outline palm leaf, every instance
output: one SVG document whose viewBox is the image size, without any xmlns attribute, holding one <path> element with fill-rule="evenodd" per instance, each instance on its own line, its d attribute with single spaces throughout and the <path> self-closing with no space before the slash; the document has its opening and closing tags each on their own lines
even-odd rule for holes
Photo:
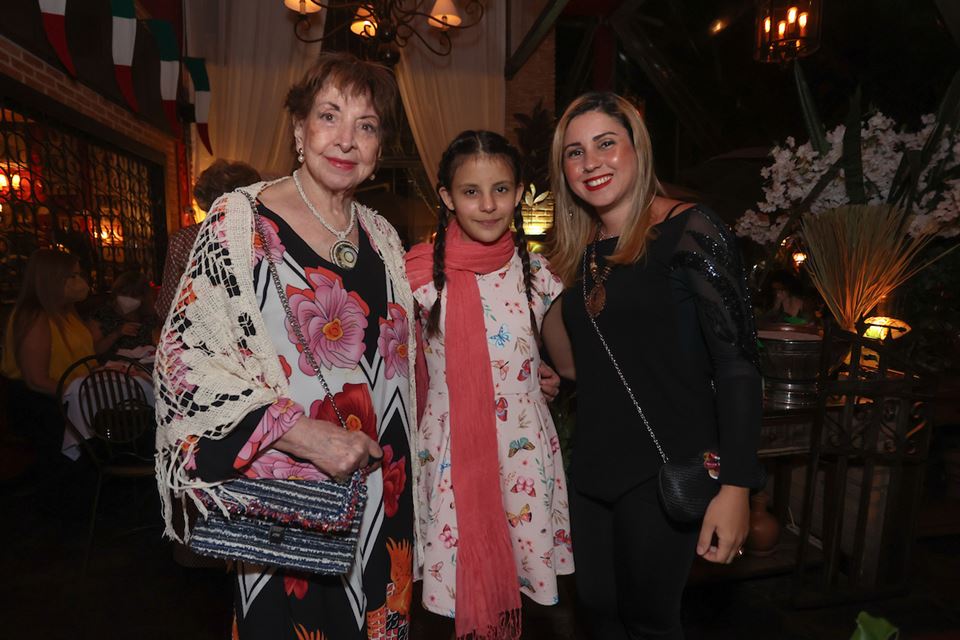
<svg viewBox="0 0 960 640">
<path fill-rule="evenodd" d="M 826 139 L 824 126 L 818 112 L 798 58 L 794 63 L 794 76 L 805 124 L 813 149 L 823 156 L 829 151 L 829 145 Z"/>
<path fill-rule="evenodd" d="M 849 111 L 846 120 L 842 145 L 841 166 L 844 170 L 845 182 L 845 188 L 849 202 L 853 204 L 862 204 L 866 202 L 862 164 L 861 141 L 861 90 L 858 86 L 852 97 Z"/>
<path fill-rule="evenodd" d="M 917 181 L 939 145 L 942 137 L 948 130 L 955 131 L 960 123 L 960 70 L 954 76 L 938 108 L 935 125 L 920 151 L 905 153 L 892 181 L 890 190 L 887 200 L 889 204 L 903 203 L 912 199 Z"/>
</svg>

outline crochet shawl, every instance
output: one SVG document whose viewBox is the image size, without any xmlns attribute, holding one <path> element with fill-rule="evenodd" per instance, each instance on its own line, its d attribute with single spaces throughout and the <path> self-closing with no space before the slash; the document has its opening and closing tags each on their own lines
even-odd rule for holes
<svg viewBox="0 0 960 640">
<path fill-rule="evenodd" d="M 192 476 L 195 447 L 200 438 L 221 439 L 231 432 L 247 414 L 286 396 L 288 385 L 275 348 L 262 317 L 254 289 L 253 270 L 256 260 L 253 210 L 242 190 L 255 197 L 274 182 L 260 182 L 224 195 L 214 203 L 197 236 L 171 310 L 161 332 L 154 369 L 157 426 L 156 445 L 156 475 L 162 503 L 166 536 L 181 541 L 173 525 L 173 499 L 180 499 L 186 524 L 186 497 L 190 497 L 204 516 L 208 511 L 195 492 L 203 491 L 225 508 L 211 489 L 223 482 L 205 482 Z M 404 308 L 411 324 L 415 321 L 412 293 L 405 272 L 403 247 L 394 228 L 372 209 L 359 205 L 358 218 L 384 264 L 398 304 Z M 409 391 L 407 406 L 409 450 L 416 451 L 415 331 L 408 332 Z M 420 466 L 412 463 L 413 493 L 416 497 Z M 414 522 L 418 522 L 418 504 L 414 498 Z M 190 535 L 185 523 L 183 540 Z"/>
</svg>

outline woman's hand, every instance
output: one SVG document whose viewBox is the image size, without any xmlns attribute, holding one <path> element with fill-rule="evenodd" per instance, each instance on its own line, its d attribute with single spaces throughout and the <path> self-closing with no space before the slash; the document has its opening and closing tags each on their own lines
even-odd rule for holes
<svg viewBox="0 0 960 640">
<path fill-rule="evenodd" d="M 548 403 L 556 399 L 559 392 L 560 384 L 560 378 L 556 372 L 549 366 L 541 362 L 538 369 L 540 381 L 540 389 Z"/>
<path fill-rule="evenodd" d="M 312 419 L 302 416 L 293 427 L 274 443 L 275 448 L 286 453 L 308 460 L 322 472 L 335 479 L 344 479 L 358 469 L 367 466 L 371 458 L 378 460 L 384 455 L 381 447 L 364 433 L 360 431 L 349 431 L 334 423 Z"/>
<path fill-rule="evenodd" d="M 728 564 L 737 557 L 749 530 L 749 489 L 730 485 L 722 485 L 720 491 L 708 505 L 704 518 L 697 546 L 697 554 L 710 562 Z M 713 544 L 714 534 L 717 539 L 717 545 Z"/>
<path fill-rule="evenodd" d="M 134 337 L 137 336 L 141 326 L 141 323 L 137 322 L 124 322 L 119 328 L 119 332 L 120 336 Z"/>
</svg>

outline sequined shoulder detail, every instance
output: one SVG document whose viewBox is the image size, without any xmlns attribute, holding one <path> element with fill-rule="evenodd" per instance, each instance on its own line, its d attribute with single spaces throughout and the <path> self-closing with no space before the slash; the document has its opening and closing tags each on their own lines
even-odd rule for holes
<svg viewBox="0 0 960 640">
<path fill-rule="evenodd" d="M 719 340 L 737 347 L 746 359 L 759 369 L 759 358 L 751 302 L 742 261 L 732 233 L 713 213 L 699 206 L 696 211 L 691 211 L 670 263 L 672 271 L 682 270 L 696 297 L 699 310 L 705 321 L 705 327 Z"/>
</svg>

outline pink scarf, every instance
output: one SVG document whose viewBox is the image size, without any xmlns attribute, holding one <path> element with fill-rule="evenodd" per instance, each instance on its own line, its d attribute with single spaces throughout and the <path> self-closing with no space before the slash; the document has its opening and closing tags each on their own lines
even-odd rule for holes
<svg viewBox="0 0 960 640">
<path fill-rule="evenodd" d="M 459 534 L 456 575 L 457 594 L 455 628 L 457 637 L 475 640 L 519 639 L 521 626 L 520 601 L 516 567 L 502 500 L 500 485 L 494 390 L 481 300 L 475 274 L 486 274 L 506 265 L 514 253 L 513 235 L 507 232 L 493 245 L 478 244 L 464 234 L 454 219 L 446 231 L 445 267 L 447 296 L 444 304 L 447 384 L 450 404 L 451 470 Z M 413 247 L 406 257 L 406 270 L 413 290 L 433 280 L 433 244 L 422 243 Z M 418 419 L 422 414 L 427 388 L 426 369 L 420 340 L 417 353 Z"/>
</svg>

